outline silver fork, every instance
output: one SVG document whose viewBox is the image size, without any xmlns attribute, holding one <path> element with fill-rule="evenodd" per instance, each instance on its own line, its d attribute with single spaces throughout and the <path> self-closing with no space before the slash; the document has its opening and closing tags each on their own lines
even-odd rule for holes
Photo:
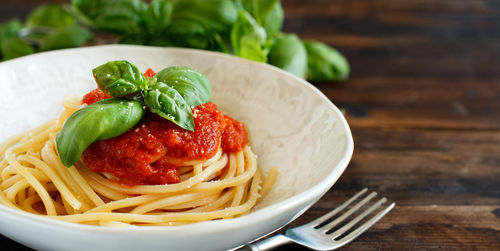
<svg viewBox="0 0 500 251">
<path fill-rule="evenodd" d="M 383 209 L 362 224 L 353 229 L 352 228 L 367 216 L 372 213 L 388 200 L 385 197 L 377 201 L 370 207 L 364 211 L 359 213 L 355 218 L 343 224 L 345 220 L 377 195 L 376 191 L 371 193 L 346 211 L 345 213 L 336 216 L 340 212 L 345 209 L 365 193 L 368 190 L 365 188 L 338 207 L 317 219 L 309 223 L 287 230 L 285 235 L 281 234 L 244 246 L 241 250 L 261 251 L 270 250 L 284 244 L 294 242 L 315 250 L 331 250 L 336 249 L 352 241 L 378 221 L 394 207 L 396 203 L 393 203 Z"/>
</svg>

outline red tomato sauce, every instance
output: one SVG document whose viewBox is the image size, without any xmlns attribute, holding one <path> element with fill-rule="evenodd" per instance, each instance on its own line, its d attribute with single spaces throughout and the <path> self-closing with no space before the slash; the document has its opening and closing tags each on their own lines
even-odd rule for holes
<svg viewBox="0 0 500 251">
<path fill-rule="evenodd" d="M 192 108 L 195 126 L 195 131 L 186 130 L 159 116 L 148 111 L 144 119 L 134 127 L 122 135 L 109 139 L 95 142 L 86 149 L 82 156 L 82 160 L 93 172 L 105 172 L 115 177 L 114 181 L 129 186 L 142 185 L 170 184 L 179 182 L 179 175 L 177 170 L 185 161 L 200 160 L 205 160 L 215 155 L 220 145 L 225 152 L 239 152 L 248 142 L 248 136 L 244 124 L 222 113 L 215 104 L 211 102 Z M 83 99 L 83 103 L 90 104 L 109 97 L 97 89 L 88 93 Z"/>
<path fill-rule="evenodd" d="M 89 105 L 101 100 L 111 98 L 111 96 L 106 94 L 99 89 L 98 88 L 91 91 L 84 96 L 82 100 L 82 103 Z"/>
<path fill-rule="evenodd" d="M 156 74 L 150 67 L 149 70 L 148 68 L 144 74 L 143 73 L 144 77 L 149 78 L 155 76 Z"/>
</svg>

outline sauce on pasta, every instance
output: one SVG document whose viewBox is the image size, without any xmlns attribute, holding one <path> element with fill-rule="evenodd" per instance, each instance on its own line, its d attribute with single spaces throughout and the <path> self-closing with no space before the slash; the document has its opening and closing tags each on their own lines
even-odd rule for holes
<svg viewBox="0 0 500 251">
<path fill-rule="evenodd" d="M 112 175 L 115 181 L 128 186 L 141 185 L 154 185 L 179 183 L 177 168 L 182 166 L 187 161 L 201 161 L 206 160 L 215 155 L 220 146 L 226 152 L 239 152 L 248 142 L 248 136 L 244 124 L 222 113 L 215 104 L 210 102 L 192 108 L 196 131 L 191 131 L 183 129 L 171 122 L 155 114 L 148 112 L 142 122 L 123 134 L 114 138 L 94 142 L 85 151 L 82 156 L 82 160 L 93 172 L 104 172 Z M 105 99 L 108 95 L 97 89 L 84 96 L 83 103 L 90 104 Z"/>
<path fill-rule="evenodd" d="M 181 167 L 186 161 L 201 161 L 209 159 L 216 154 L 219 146 L 226 152 L 240 152 L 248 142 L 248 135 L 244 124 L 222 113 L 214 103 L 210 102 L 192 108 L 195 127 L 195 131 L 185 130 L 155 114 L 147 112 L 143 121 L 125 133 L 117 137 L 92 143 L 83 153 L 82 160 L 92 171 L 111 174 L 114 181 L 128 186 L 143 185 L 157 185 L 178 183 L 180 180 L 177 168 Z M 97 88 L 86 94 L 81 102 L 88 105 L 112 97 Z M 152 77 L 156 74 L 152 69 L 148 69 L 143 75 L 147 77 Z"/>
</svg>

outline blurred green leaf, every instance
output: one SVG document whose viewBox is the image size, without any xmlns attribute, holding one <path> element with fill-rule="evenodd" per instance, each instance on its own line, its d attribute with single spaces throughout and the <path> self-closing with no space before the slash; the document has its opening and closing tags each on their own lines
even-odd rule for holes
<svg viewBox="0 0 500 251">
<path fill-rule="evenodd" d="M 307 80 L 315 82 L 328 81 L 342 81 L 348 78 L 350 71 L 349 63 L 343 55 L 335 49 L 323 43 L 309 40 L 310 41 L 304 41 L 304 45 L 306 49 L 308 58 Z"/>
<path fill-rule="evenodd" d="M 172 15 L 172 20 L 181 20 L 186 19 L 198 22 L 211 30 L 213 30 L 221 34 L 228 33 L 237 18 L 238 12 L 233 1 L 231 0 L 170 0 L 174 3 L 174 7 Z"/>
<path fill-rule="evenodd" d="M 9 37 L 5 39 L 4 39 L 1 44 L 1 50 L 3 58 L 3 60 L 7 60 L 27 55 L 35 53 L 35 49 L 31 45 L 16 37 Z"/>
<path fill-rule="evenodd" d="M 0 48 L 1 48 L 4 41 L 8 38 L 13 37 L 17 37 L 19 32 L 22 28 L 22 24 L 20 20 L 18 19 L 12 19 L 0 24 Z M 3 57 L 3 52 L 2 54 L 0 49 L 0 58 Z"/>
<path fill-rule="evenodd" d="M 150 2 L 150 3 L 143 16 L 146 28 L 147 31 L 151 33 L 160 33 L 166 29 L 170 22 L 173 6 L 168 0 L 154 0 Z"/>
<path fill-rule="evenodd" d="M 3 39 L 10 37 L 17 36 L 19 31 L 21 30 L 23 26 L 20 20 L 18 19 L 12 19 L 0 24 L 0 43 L 1 43 Z"/>
<path fill-rule="evenodd" d="M 260 24 L 264 18 L 271 10 L 274 6 L 275 4 L 279 2 L 279 0 L 241 0 L 241 3 L 244 9 L 250 13 L 256 20 Z"/>
<path fill-rule="evenodd" d="M 270 12 L 264 17 L 261 24 L 265 29 L 268 34 L 268 36 L 273 37 L 279 33 L 281 31 L 284 19 L 284 12 L 282 8 L 281 4 L 278 0 L 274 5 Z"/>
<path fill-rule="evenodd" d="M 140 33 L 128 34 L 120 38 L 118 42 L 124 44 L 131 44 L 161 46 L 183 47 L 224 52 L 228 53 L 229 51 L 222 37 L 217 32 L 207 29 L 205 26 L 198 22 L 190 20 L 179 20 L 168 26 L 164 32 L 158 34 L 150 33 Z"/>
<path fill-rule="evenodd" d="M 44 51 L 49 50 L 82 46 L 87 41 L 92 38 L 92 33 L 76 24 L 81 22 L 97 30 L 117 34 L 119 43 L 164 46 L 186 47 L 199 49 L 220 51 L 229 53 L 231 48 L 235 55 L 248 59 L 261 62 L 268 62 L 301 77 L 307 76 L 309 81 L 344 81 L 349 75 L 349 64 L 343 55 L 336 50 L 320 42 L 310 41 L 301 42 L 297 36 L 292 34 L 284 35 L 280 33 L 283 25 L 284 15 L 280 0 L 98 0 L 72 0 L 73 11 L 58 4 L 42 5 L 30 13 L 26 21 L 27 29 L 23 29 L 21 21 L 15 19 L 0 25 L 0 52 L 8 54 L 4 58 L 12 58 L 32 53 L 37 49 Z M 13 37 L 19 39 L 11 39 L 4 45 L 3 41 Z M 307 63 L 307 71 L 303 69 Z"/>
<path fill-rule="evenodd" d="M 39 26 L 59 28 L 60 27 L 71 26 L 76 23 L 76 18 L 72 14 L 69 9 L 59 4 L 51 4 L 47 5 L 42 5 L 33 10 L 28 16 L 25 23 L 27 27 L 34 27 Z"/>
<path fill-rule="evenodd" d="M 240 40 L 240 52 L 238 56 L 255 61 L 260 62 L 267 62 L 267 58 L 266 54 L 263 50 L 261 44 L 260 38 L 257 34 L 253 33 L 251 33 L 243 36 Z"/>
<path fill-rule="evenodd" d="M 287 34 L 279 37 L 273 45 L 270 51 L 269 56 L 269 63 L 280 68 L 285 70 L 301 78 L 305 77 L 307 69 L 307 55 L 306 50 L 301 40 L 294 34 Z"/>
<path fill-rule="evenodd" d="M 235 54 L 238 56 L 252 60 L 260 62 L 267 62 L 266 33 L 264 28 L 257 24 L 254 18 L 247 12 L 243 10 L 239 10 L 238 17 L 231 31 L 231 44 Z"/>
<path fill-rule="evenodd" d="M 281 30 L 283 22 L 284 16 L 283 10 L 281 4 L 279 0 L 240 0 L 242 7 L 254 17 L 258 24 L 264 27 L 269 37 L 271 37 L 278 34 Z"/>
<path fill-rule="evenodd" d="M 43 38 L 40 48 L 40 51 L 45 51 L 59 49 L 79 47 L 83 45 L 84 43 L 92 38 L 92 34 L 87 29 L 77 26 L 70 26 L 66 27 L 63 27 L 56 30 L 52 33 Z"/>
<path fill-rule="evenodd" d="M 121 34 L 136 33 L 142 31 L 143 20 L 142 15 L 147 7 L 146 3 L 140 0 L 72 0 L 73 7 L 84 21 L 89 25 L 97 29 L 110 32 L 117 34 Z"/>
<path fill-rule="evenodd" d="M 162 41 L 168 41 L 166 45 L 180 47 L 184 47 L 201 49 L 219 51 L 227 52 L 229 51 L 222 38 L 218 33 L 214 31 L 207 28 L 206 26 L 199 22 L 191 20 L 178 20 L 168 27 L 165 33 L 165 39 Z M 152 40 L 151 44 L 161 45 Z M 155 41 L 159 41 L 158 39 Z"/>
</svg>

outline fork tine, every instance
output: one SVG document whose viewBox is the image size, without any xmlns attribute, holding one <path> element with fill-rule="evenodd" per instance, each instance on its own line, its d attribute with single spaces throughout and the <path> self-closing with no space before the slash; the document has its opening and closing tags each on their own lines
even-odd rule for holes
<svg viewBox="0 0 500 251">
<path fill-rule="evenodd" d="M 331 238 L 334 239 L 343 234 L 364 218 L 378 208 L 384 203 L 388 200 L 384 197 L 371 206 L 371 207 L 353 219 L 348 223 L 339 229 L 334 232 L 330 234 Z"/>
<path fill-rule="evenodd" d="M 378 213 L 373 217 L 355 230 L 338 241 L 340 243 L 334 248 L 338 248 L 350 242 L 367 230 L 377 222 L 391 210 L 395 205 L 395 203 L 392 203 L 386 208 Z"/>
<path fill-rule="evenodd" d="M 322 227 L 317 230 L 321 230 L 324 233 L 328 231 L 358 210 L 360 207 L 364 205 L 377 195 L 377 193 L 376 192 L 372 192 L 366 197 L 340 216 L 333 221 Z"/>
<path fill-rule="evenodd" d="M 344 203 L 328 213 L 313 221 L 307 224 L 308 225 L 310 225 L 314 227 L 317 226 L 326 221 L 349 205 L 354 201 L 360 196 L 367 191 L 367 188 L 365 188 L 359 192 L 348 200 L 344 202 Z"/>
</svg>

